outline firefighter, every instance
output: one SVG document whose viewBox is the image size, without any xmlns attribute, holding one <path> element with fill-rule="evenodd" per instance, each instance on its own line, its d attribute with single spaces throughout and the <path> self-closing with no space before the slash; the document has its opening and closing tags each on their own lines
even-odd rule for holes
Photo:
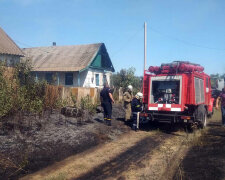
<svg viewBox="0 0 225 180">
<path fill-rule="evenodd" d="M 110 89 L 108 83 L 104 83 L 104 87 L 100 93 L 101 106 L 103 107 L 104 111 L 104 119 L 105 123 L 109 126 L 111 126 L 111 122 L 112 118 L 111 120 L 112 112 L 112 103 L 114 103 L 114 101 L 111 90 Z"/>
<path fill-rule="evenodd" d="M 132 85 L 130 85 L 127 87 L 127 91 L 124 93 L 123 97 L 124 101 L 125 115 L 125 122 L 129 121 L 131 116 L 131 102 L 133 97 L 132 92 L 133 88 Z"/>
<path fill-rule="evenodd" d="M 143 94 L 140 92 L 138 92 L 135 97 L 132 101 L 131 104 L 132 112 L 132 116 L 133 122 L 132 129 L 136 131 L 137 130 L 139 129 L 139 114 L 142 110 L 142 102 Z"/>
<path fill-rule="evenodd" d="M 216 109 L 219 109 L 219 101 L 221 101 L 221 106 L 222 120 L 222 126 L 225 126 L 225 87 L 224 87 L 221 93 L 217 99 L 216 102 Z"/>
</svg>

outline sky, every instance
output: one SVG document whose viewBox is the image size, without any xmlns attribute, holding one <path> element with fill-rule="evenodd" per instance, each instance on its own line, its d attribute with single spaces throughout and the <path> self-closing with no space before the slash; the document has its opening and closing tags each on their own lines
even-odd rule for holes
<svg viewBox="0 0 225 180">
<path fill-rule="evenodd" d="M 205 72 L 209 74 L 213 74 L 217 73 L 221 74 L 225 73 L 225 0 L 113 0 L 15 0 L 0 0 L 0 25 L 4 30 L 17 44 L 20 48 L 47 46 L 51 46 L 52 42 L 56 42 L 58 46 L 97 43 L 104 42 L 116 71 L 118 71 L 123 68 L 135 67 L 136 71 L 136 75 L 142 75 L 144 66 L 144 22 L 147 22 L 147 64 L 146 68 L 153 66 L 178 60 L 182 60 L 200 64 L 205 68 Z"/>
</svg>

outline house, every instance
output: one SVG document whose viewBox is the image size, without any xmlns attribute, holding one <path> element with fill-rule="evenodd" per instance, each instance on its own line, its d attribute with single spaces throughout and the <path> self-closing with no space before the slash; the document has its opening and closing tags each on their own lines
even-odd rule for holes
<svg viewBox="0 0 225 180">
<path fill-rule="evenodd" d="M 23 56 L 23 52 L 21 50 L 11 38 L 6 34 L 2 28 L 0 28 L 0 62 L 2 62 L 7 66 L 12 67 L 16 64 L 20 62 L 20 58 Z"/>
<path fill-rule="evenodd" d="M 46 47 L 24 48 L 23 51 L 28 59 L 30 59 L 33 69 L 34 76 L 36 77 L 36 80 L 45 80 L 50 83 L 56 85 L 60 85 L 72 87 L 102 87 L 105 80 L 110 84 L 110 75 L 114 72 L 114 68 L 111 61 L 108 53 L 104 43 L 81 45 L 61 46 L 57 46 L 53 42 L 53 46 Z"/>
</svg>

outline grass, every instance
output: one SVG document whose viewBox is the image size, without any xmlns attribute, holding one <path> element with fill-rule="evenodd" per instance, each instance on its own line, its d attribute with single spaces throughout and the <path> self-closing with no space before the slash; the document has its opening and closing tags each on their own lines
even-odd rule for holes
<svg viewBox="0 0 225 180">
<path fill-rule="evenodd" d="M 66 180 L 67 178 L 67 177 L 66 173 L 59 173 L 58 175 L 49 177 L 44 179 L 45 180 Z"/>
<path fill-rule="evenodd" d="M 225 133 L 224 128 L 220 126 L 221 124 L 221 110 L 215 110 L 213 117 L 208 119 L 208 127 L 195 133 L 199 133 L 199 136 L 194 136 L 189 140 L 187 144 L 189 148 L 188 152 L 182 161 L 179 165 L 173 179 L 177 180 L 184 179 L 223 179 L 225 171 L 221 167 L 225 165 L 225 158 L 224 154 L 225 148 L 224 143 L 225 145 Z M 201 171 L 201 173 L 198 172 Z"/>
<path fill-rule="evenodd" d="M 219 109 L 220 110 L 215 109 L 214 112 L 213 116 L 211 117 L 213 118 L 209 118 L 209 121 L 217 121 L 221 120 L 221 116 L 222 118 L 221 114 L 221 110 Z"/>
</svg>

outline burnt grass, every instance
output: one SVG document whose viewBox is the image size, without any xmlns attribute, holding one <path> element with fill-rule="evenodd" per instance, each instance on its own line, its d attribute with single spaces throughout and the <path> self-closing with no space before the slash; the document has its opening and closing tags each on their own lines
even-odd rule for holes
<svg viewBox="0 0 225 180">
<path fill-rule="evenodd" d="M 191 180 L 209 180 L 213 179 L 216 180 L 220 180 L 224 179 L 225 175 L 225 168 L 224 170 L 225 164 L 225 127 L 223 127 L 217 122 L 213 122 L 209 124 L 208 131 L 202 134 L 202 136 L 195 142 L 193 147 L 189 150 L 187 154 L 184 158 L 180 165 L 180 169 L 175 174 L 173 179 L 178 180 L 178 179 Z"/>
<path fill-rule="evenodd" d="M 122 106 L 123 105 L 113 105 L 113 117 L 112 126 L 106 126 L 103 120 L 103 116 L 102 112 L 91 115 L 86 112 L 82 119 L 61 115 L 60 110 L 47 111 L 41 116 L 28 115 L 9 117 L 3 121 L 2 125 L 0 128 L 0 179 L 17 179 L 22 176 L 39 170 L 53 163 L 64 159 L 69 156 L 82 152 L 97 145 L 117 138 L 121 134 L 129 131 L 131 129 L 123 123 L 124 112 Z"/>
</svg>

